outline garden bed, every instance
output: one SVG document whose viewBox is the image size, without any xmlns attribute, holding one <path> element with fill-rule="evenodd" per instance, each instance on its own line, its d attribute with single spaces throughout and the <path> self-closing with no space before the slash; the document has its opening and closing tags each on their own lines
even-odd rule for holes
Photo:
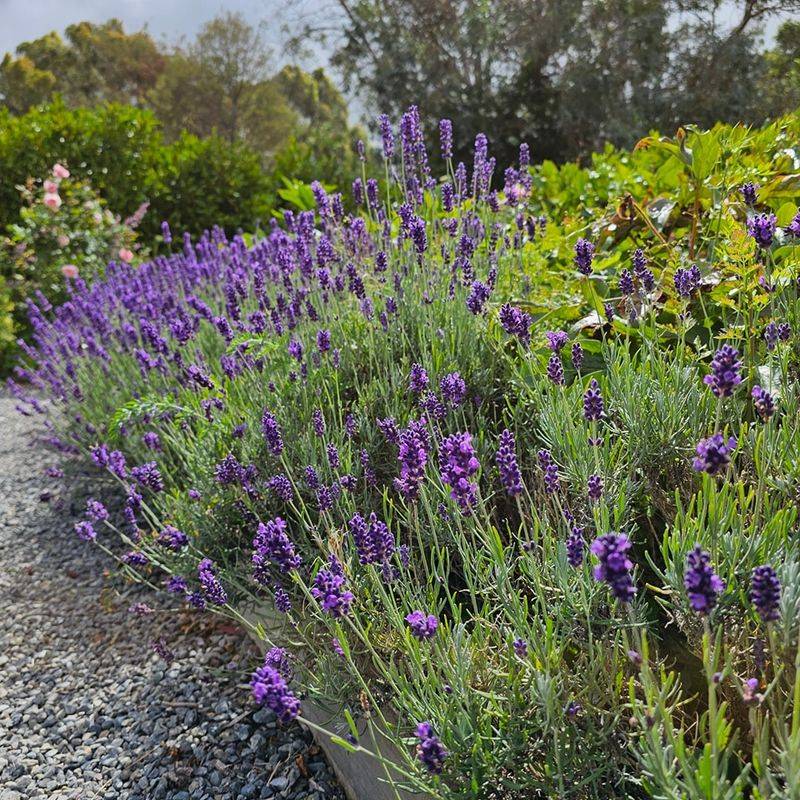
<svg viewBox="0 0 800 800">
<path fill-rule="evenodd" d="M 183 598 L 192 608 L 229 615 L 265 645 L 265 663 L 253 666 L 252 693 L 286 721 L 296 718 L 355 757 L 373 756 L 393 790 L 440 798 L 621 797 L 791 797 L 800 785 L 800 694 L 796 528 L 799 474 L 797 183 L 784 149 L 793 118 L 758 133 L 725 128 L 645 141 L 635 154 L 611 154 L 587 173 L 530 168 L 527 147 L 499 182 L 485 136 L 477 137 L 472 169 L 451 162 L 449 125 L 441 124 L 442 178 L 433 178 L 417 112 L 411 108 L 396 131 L 380 119 L 386 177 L 355 179 L 349 212 L 342 197 L 313 184 L 314 209 L 285 213 L 264 238 L 226 237 L 219 229 L 140 266 L 110 265 L 102 282 L 71 284 L 69 301 L 52 312 L 32 306 L 34 342 L 17 377 L 48 398 L 15 386 L 23 406 L 37 413 L 64 412 L 51 443 L 106 468 L 126 497 L 126 525 L 112 526 L 102 506 L 90 505 L 77 534 L 101 543 L 112 532 L 128 543 L 121 569 Z M 381 759 L 374 742 L 389 740 L 393 759 Z M 323 726 L 313 708 L 337 710 Z"/>
</svg>

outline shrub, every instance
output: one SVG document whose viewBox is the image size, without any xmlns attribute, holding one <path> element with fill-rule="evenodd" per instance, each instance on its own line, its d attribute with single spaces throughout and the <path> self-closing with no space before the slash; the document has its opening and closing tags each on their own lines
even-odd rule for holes
<svg viewBox="0 0 800 800">
<path fill-rule="evenodd" d="M 151 112 L 129 106 L 111 104 L 92 109 L 87 108 L 67 109 L 60 101 L 16 117 L 6 116 L 0 128 L 0 173 L 4 178 L 0 190 L 0 229 L 17 222 L 19 207 L 18 186 L 26 184 L 29 179 L 47 174 L 54 163 L 66 164 L 73 173 L 89 180 L 111 208 L 124 217 L 130 216 L 145 201 L 152 201 L 150 187 L 161 163 L 163 145 L 157 121 Z"/>
<path fill-rule="evenodd" d="M 241 228 L 252 230 L 259 226 L 268 215 L 274 198 L 272 182 L 263 170 L 259 156 L 241 143 L 232 143 L 215 136 L 203 139 L 185 133 L 172 145 L 164 150 L 164 159 L 159 171 L 158 182 L 151 190 L 159 223 L 167 219 L 174 231 L 200 232 L 216 225 L 228 231 L 234 232 Z"/>
<path fill-rule="evenodd" d="M 493 191 L 485 136 L 478 137 L 472 173 L 448 161 L 445 178 L 432 181 L 418 116 L 413 108 L 404 116 L 393 155 L 385 127 L 386 173 L 396 177 L 351 217 L 338 197 L 314 184 L 315 211 L 290 215 L 250 247 L 215 230 L 175 255 L 133 268 L 118 264 L 51 314 L 33 307 L 35 349 L 17 375 L 53 402 L 60 449 L 91 457 L 126 491 L 125 522 L 117 524 L 91 508 L 77 535 L 104 541 L 109 530 L 125 541 L 124 572 L 166 586 L 191 605 L 228 615 L 262 638 L 292 641 L 294 676 L 274 650 L 252 676 L 253 695 L 286 721 L 298 714 L 301 690 L 341 711 L 333 723 L 343 748 L 372 750 L 373 734 L 389 736 L 405 755 L 386 778 L 436 798 L 535 797 L 793 797 L 800 787 L 800 730 L 797 512 L 799 464 L 797 241 L 800 215 L 775 226 L 793 184 L 793 173 L 771 173 L 759 191 L 738 185 L 724 155 L 759 137 L 737 129 L 696 132 L 649 145 L 657 176 L 673 187 L 656 198 L 649 183 L 618 175 L 623 196 L 599 201 L 589 190 L 563 214 L 541 217 L 548 189 L 523 152 L 500 194 Z M 13 384 L 22 404 L 47 413 L 38 396 Z"/>
<path fill-rule="evenodd" d="M 0 173 L 5 177 L 0 189 L 0 230 L 16 221 L 19 207 L 17 185 L 25 185 L 30 178 L 45 174 L 55 162 L 66 163 L 73 172 L 90 181 L 111 209 L 127 218 L 146 201 L 151 207 L 142 224 L 142 236 L 151 242 L 160 232 L 161 221 L 169 218 L 175 231 L 197 234 L 216 223 L 232 233 L 240 228 L 254 229 L 267 212 L 275 192 L 269 178 L 263 173 L 258 155 L 240 143 L 232 144 L 216 136 L 202 139 L 186 134 L 170 145 L 164 143 L 159 123 L 150 111 L 129 106 L 109 104 L 93 108 L 68 109 L 60 101 L 14 118 L 4 113 L 0 127 Z"/>
</svg>

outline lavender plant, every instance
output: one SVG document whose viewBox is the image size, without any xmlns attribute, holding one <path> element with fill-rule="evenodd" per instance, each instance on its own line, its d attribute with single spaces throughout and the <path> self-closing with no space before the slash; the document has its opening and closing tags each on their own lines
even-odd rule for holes
<svg viewBox="0 0 800 800">
<path fill-rule="evenodd" d="M 353 199 L 360 212 L 347 215 L 342 196 L 314 183 L 315 211 L 287 212 L 261 240 L 210 231 L 198 241 L 172 241 L 172 253 L 136 267 L 112 263 L 101 282 L 75 280 L 70 300 L 57 308 L 31 305 L 34 340 L 11 385 L 23 412 L 44 415 L 53 446 L 74 459 L 90 456 L 127 498 L 120 522 L 92 502 L 75 534 L 115 553 L 112 535 L 125 543 L 121 569 L 203 612 L 225 614 L 263 640 L 269 651 L 250 679 L 254 701 L 314 729 L 300 702 L 310 695 L 335 710 L 331 730 L 340 746 L 373 754 L 391 784 L 437 798 L 792 797 L 800 784 L 800 699 L 797 524 L 800 479 L 797 259 L 789 234 L 772 224 L 765 205 L 756 221 L 742 215 L 738 181 L 707 213 L 695 203 L 693 226 L 668 241 L 653 221 L 628 231 L 540 214 L 547 186 L 533 183 L 526 147 L 500 186 L 486 137 L 478 136 L 472 168 L 451 162 L 452 125 L 439 127 L 444 175 L 435 179 L 417 109 L 411 108 L 396 130 L 386 116 L 379 123 L 386 168 L 381 178 L 362 175 Z M 402 755 L 390 762 L 375 746 L 387 736 Z M 702 187 L 713 171 L 694 162 L 692 180 Z M 772 318 L 788 326 L 782 334 L 762 336 Z"/>
</svg>

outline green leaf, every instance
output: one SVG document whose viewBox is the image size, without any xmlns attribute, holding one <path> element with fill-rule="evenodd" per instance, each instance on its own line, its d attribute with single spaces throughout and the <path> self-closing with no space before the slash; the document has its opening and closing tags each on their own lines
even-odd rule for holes
<svg viewBox="0 0 800 800">
<path fill-rule="evenodd" d="M 341 747 L 351 753 L 356 753 L 358 748 L 354 746 L 346 740 L 336 735 L 330 735 L 330 741 L 335 744 Z"/>
<path fill-rule="evenodd" d="M 692 158 L 691 167 L 693 175 L 699 183 L 704 182 L 712 173 L 719 159 L 721 151 L 716 132 L 709 131 L 702 133 L 696 133 L 691 140 L 691 150 Z"/>
<path fill-rule="evenodd" d="M 777 218 L 777 222 L 779 226 L 784 227 L 790 223 L 798 211 L 798 207 L 796 203 L 792 202 L 787 202 L 780 206 L 780 207 L 776 214 Z"/>
</svg>

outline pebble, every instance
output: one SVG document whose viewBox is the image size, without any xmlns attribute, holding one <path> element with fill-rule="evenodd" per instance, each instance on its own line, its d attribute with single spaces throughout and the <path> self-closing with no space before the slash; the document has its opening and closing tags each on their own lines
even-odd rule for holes
<svg viewBox="0 0 800 800">
<path fill-rule="evenodd" d="M 113 513 L 115 499 L 103 488 L 104 477 L 82 462 L 62 462 L 35 439 L 42 433 L 35 420 L 17 414 L 12 399 L 0 392 L 0 607 L 3 611 L 0 650 L 0 800 L 118 800 L 224 800 L 270 798 L 277 800 L 344 800 L 343 793 L 307 731 L 297 724 L 279 726 L 273 711 L 256 707 L 243 687 L 259 658 L 247 637 L 222 628 L 217 617 L 181 610 L 148 588 L 125 582 L 116 570 L 115 562 L 97 547 L 77 539 L 72 528 L 81 517 L 89 495 L 106 501 Z M 163 637 L 176 658 L 169 667 L 152 652 L 151 642 Z M 127 612 L 135 602 L 146 602 L 157 612 L 144 618 Z M 59 481 L 44 476 L 46 466 L 62 465 L 67 476 Z M 294 759 L 301 755 L 307 766 L 305 778 Z"/>
</svg>

